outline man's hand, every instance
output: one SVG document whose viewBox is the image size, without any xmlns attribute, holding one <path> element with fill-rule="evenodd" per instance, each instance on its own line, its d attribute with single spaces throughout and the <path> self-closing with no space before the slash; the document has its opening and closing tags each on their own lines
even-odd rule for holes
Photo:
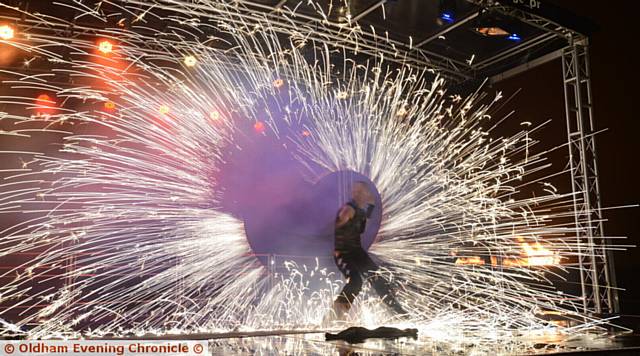
<svg viewBox="0 0 640 356">
<path fill-rule="evenodd" d="M 347 223 L 355 214 L 355 210 L 349 205 L 344 205 L 339 212 L 336 222 L 336 227 L 340 227 Z"/>
</svg>

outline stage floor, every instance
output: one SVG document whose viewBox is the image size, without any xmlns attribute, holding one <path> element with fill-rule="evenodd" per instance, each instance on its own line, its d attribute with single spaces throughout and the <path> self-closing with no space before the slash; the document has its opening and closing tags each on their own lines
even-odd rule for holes
<svg viewBox="0 0 640 356">
<path fill-rule="evenodd" d="M 547 355 L 551 354 L 564 355 L 612 355 L 617 356 L 640 355 L 640 334 L 631 333 L 603 334 L 591 334 L 571 337 L 555 334 L 522 336 L 517 338 L 479 342 L 478 339 L 470 337 L 465 340 L 438 340 L 437 336 L 421 334 L 417 339 L 403 338 L 393 340 L 371 339 L 359 344 L 352 344 L 342 341 L 325 341 L 325 333 L 316 331 L 266 331 L 184 334 L 153 334 L 132 336 L 104 337 L 88 337 L 84 339 L 96 340 L 208 340 L 211 355 L 316 355 L 320 356 L 331 355 L 371 356 L 376 355 L 490 355 L 494 356 L 505 355 Z"/>
<path fill-rule="evenodd" d="M 276 335 L 266 335 L 259 332 L 233 335 L 223 334 L 200 335 L 200 338 L 210 340 L 212 355 L 357 355 L 361 356 L 370 355 L 483 355 L 487 354 L 498 355 L 568 354 L 587 355 L 599 354 L 606 355 L 640 355 L 640 335 L 629 334 L 607 335 L 592 335 L 569 338 L 565 336 L 551 335 L 528 337 L 492 344 L 475 344 L 471 341 L 455 343 L 438 341 L 424 335 L 415 340 L 404 338 L 393 340 L 372 339 L 360 344 L 350 344 L 343 341 L 325 341 L 324 333 L 289 333 L 283 332 Z"/>
</svg>

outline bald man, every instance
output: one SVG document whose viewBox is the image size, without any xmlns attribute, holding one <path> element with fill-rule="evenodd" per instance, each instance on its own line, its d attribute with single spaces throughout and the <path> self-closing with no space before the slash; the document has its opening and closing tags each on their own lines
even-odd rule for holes
<svg viewBox="0 0 640 356">
<path fill-rule="evenodd" d="M 337 318 L 342 319 L 361 290 L 364 280 L 369 278 L 373 287 L 387 305 L 399 314 L 407 314 L 391 293 L 390 284 L 376 272 L 379 268 L 364 249 L 361 244 L 361 234 L 365 231 L 367 219 L 370 218 L 375 208 L 375 199 L 366 182 L 359 181 L 354 183 L 352 190 L 352 198 L 348 203 L 341 207 L 337 215 L 335 226 L 335 236 L 334 257 L 335 263 L 346 279 L 346 283 L 333 305 L 333 309 Z"/>
</svg>

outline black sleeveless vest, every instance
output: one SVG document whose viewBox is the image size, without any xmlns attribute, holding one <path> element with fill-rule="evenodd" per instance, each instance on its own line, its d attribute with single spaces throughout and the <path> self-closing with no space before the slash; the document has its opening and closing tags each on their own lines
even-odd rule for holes
<svg viewBox="0 0 640 356">
<path fill-rule="evenodd" d="M 367 212 L 359 207 L 352 201 L 351 201 L 346 204 L 355 209 L 355 215 L 343 225 L 335 229 L 335 249 L 341 251 L 347 251 L 355 249 L 362 248 L 361 243 L 361 234 L 365 231 L 367 216 Z"/>
</svg>

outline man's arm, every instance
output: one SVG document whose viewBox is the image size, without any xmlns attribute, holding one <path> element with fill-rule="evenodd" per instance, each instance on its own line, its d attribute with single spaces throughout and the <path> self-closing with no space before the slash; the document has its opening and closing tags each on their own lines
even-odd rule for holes
<svg viewBox="0 0 640 356">
<path fill-rule="evenodd" d="M 338 214 L 338 216 L 336 220 L 336 227 L 340 227 L 347 223 L 355 214 L 355 210 L 350 206 L 348 205 L 344 205 L 340 210 Z"/>
</svg>

